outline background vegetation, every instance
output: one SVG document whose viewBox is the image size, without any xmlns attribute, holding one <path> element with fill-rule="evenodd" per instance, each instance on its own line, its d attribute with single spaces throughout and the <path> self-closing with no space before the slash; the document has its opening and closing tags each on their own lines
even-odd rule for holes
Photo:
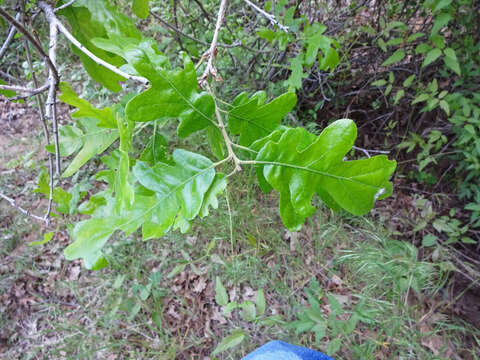
<svg viewBox="0 0 480 360">
<path fill-rule="evenodd" d="M 194 221 L 190 234 L 171 233 L 158 240 L 143 242 L 137 231 L 128 236 L 116 233 L 104 252 L 110 267 L 96 273 L 82 269 L 79 261 L 65 262 L 62 251 L 70 242 L 68 230 L 72 222 L 83 219 L 81 204 L 102 188 L 93 178 L 96 171 L 108 166 L 107 159 L 94 158 L 72 178 L 60 181 L 52 195 L 56 205 L 49 226 L 25 217 L 6 201 L 0 201 L 1 252 L 5 258 L 0 269 L 0 357 L 25 359 L 50 358 L 106 359 L 141 358 L 200 358 L 207 356 L 236 360 L 270 339 L 279 339 L 325 351 L 339 359 L 413 358 L 432 359 L 475 359 L 479 357 L 479 309 L 480 171 L 480 38 L 480 3 L 472 0 L 378 1 L 270 1 L 255 3 L 237 0 L 229 2 L 217 49 L 215 90 L 219 98 L 233 100 L 240 92 L 265 90 L 270 100 L 289 90 L 297 92 L 297 105 L 284 121 L 291 126 L 302 126 L 316 134 L 338 118 L 352 118 L 357 124 L 359 136 L 350 157 L 365 158 L 384 153 L 397 161 L 393 197 L 380 201 L 370 215 L 359 217 L 321 207 L 299 232 L 286 232 L 278 213 L 278 194 L 263 194 L 256 184 L 254 169 L 245 169 L 232 182 L 210 217 Z M 1 160 L 0 191 L 25 209 L 46 209 L 49 192 L 48 158 L 38 117 L 40 107 L 33 97 L 20 101 L 1 100 L 0 136 Z M 127 14 L 144 34 L 153 37 L 174 68 L 182 63 L 180 51 L 186 52 L 197 65 L 212 41 L 219 3 L 210 1 L 118 1 L 112 2 L 120 12 Z M 85 71 L 86 63 L 63 37 L 58 37 L 58 73 L 83 98 L 101 108 L 121 99 L 124 93 L 142 89 L 134 82 L 97 84 Z M 24 36 L 17 33 L 1 57 L 0 76 L 4 83 L 36 88 L 48 77 L 43 60 L 32 50 L 30 63 L 26 57 Z M 148 126 L 134 141 L 145 145 L 154 131 L 159 134 L 159 148 L 165 153 L 177 146 L 211 154 L 206 133 L 197 133 L 186 139 L 177 139 L 173 125 Z M 48 50 L 48 25 L 34 0 L 25 4 L 24 24 Z M 58 103 L 58 118 L 61 125 L 74 125 L 68 104 Z M 15 17 L 17 2 L 3 0 L 2 9 Z M 58 14 L 78 38 L 67 11 Z M 6 39 L 11 27 L 4 21 L 1 38 Z M 17 96 L 3 91 L 5 97 Z"/>
</svg>

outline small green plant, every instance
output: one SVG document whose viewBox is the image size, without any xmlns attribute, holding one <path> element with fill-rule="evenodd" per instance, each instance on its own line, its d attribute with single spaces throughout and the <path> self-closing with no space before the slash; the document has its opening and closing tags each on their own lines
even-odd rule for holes
<svg viewBox="0 0 480 360">
<path fill-rule="evenodd" d="M 327 354 L 333 356 L 339 351 L 341 347 L 353 334 L 359 321 L 373 322 L 373 319 L 365 318 L 364 306 L 364 302 L 359 302 L 352 311 L 346 310 L 337 299 L 334 294 L 329 294 L 324 291 L 316 280 L 312 279 L 308 287 L 304 289 L 309 306 L 299 311 L 297 315 L 298 319 L 289 324 L 288 328 L 294 330 L 297 335 L 307 332 L 312 332 L 315 336 L 316 344 L 320 345 L 327 336 L 329 339 L 325 350 Z"/>
</svg>

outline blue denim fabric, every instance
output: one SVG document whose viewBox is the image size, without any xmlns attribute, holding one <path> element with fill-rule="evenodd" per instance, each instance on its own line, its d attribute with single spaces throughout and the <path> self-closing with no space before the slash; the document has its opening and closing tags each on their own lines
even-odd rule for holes
<svg viewBox="0 0 480 360">
<path fill-rule="evenodd" d="M 276 340 L 267 343 L 246 356 L 241 360 L 333 360 L 332 358 L 322 353 L 313 350 Z"/>
</svg>

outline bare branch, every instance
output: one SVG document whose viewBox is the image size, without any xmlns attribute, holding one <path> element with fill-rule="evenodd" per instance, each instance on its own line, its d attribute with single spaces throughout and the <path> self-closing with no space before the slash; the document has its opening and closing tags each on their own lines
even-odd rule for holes
<svg viewBox="0 0 480 360">
<path fill-rule="evenodd" d="M 12 26 L 9 32 L 5 41 L 0 49 L 0 60 L 2 59 L 6 52 L 10 44 L 13 39 L 16 32 L 16 27 L 12 25 Z M 21 17 L 21 13 L 20 12 L 16 14 L 15 20 L 20 21 Z"/>
<path fill-rule="evenodd" d="M 48 163 L 49 175 L 50 179 L 49 188 L 50 189 L 47 209 L 45 213 L 44 218 L 48 224 L 50 220 L 50 216 L 53 204 L 54 180 L 54 176 L 53 171 L 54 166 L 53 155 L 49 152 L 47 152 L 48 156 Z M 50 143 L 50 134 L 49 134 L 47 121 L 45 117 L 44 111 L 44 107 L 42 97 L 40 93 L 36 95 L 37 106 L 39 113 L 43 131 L 46 143 L 48 146 Z M 39 85 L 33 65 L 32 60 L 29 43 L 26 39 L 24 41 L 27 60 L 29 68 L 35 87 L 39 88 Z M 23 19 L 25 27 L 25 13 Z"/>
<path fill-rule="evenodd" d="M 49 68 L 52 70 L 53 74 L 57 81 L 59 81 L 59 77 L 56 68 L 52 63 L 40 44 L 36 41 L 29 31 L 20 23 L 15 19 L 9 15 L 6 11 L 0 8 L 0 15 L 6 19 L 10 23 L 17 28 L 17 30 L 23 34 L 28 40 L 32 44 L 45 60 Z"/>
<path fill-rule="evenodd" d="M 210 46 L 210 44 L 204 41 L 195 38 L 186 33 L 181 30 L 170 24 L 157 14 L 153 12 L 150 12 L 151 15 L 161 23 L 161 24 L 177 33 L 189 39 L 198 43 L 206 46 Z M 241 46 L 241 42 L 239 41 L 235 41 L 235 42 L 229 45 L 230 44 L 217 43 L 217 47 L 230 48 Z"/>
<path fill-rule="evenodd" d="M 274 25 L 281 29 L 283 32 L 288 33 L 289 31 L 289 27 L 282 24 L 277 21 L 274 15 L 267 12 L 262 9 L 248 0 L 244 0 L 247 4 L 259 13 L 266 18 Z"/>
<path fill-rule="evenodd" d="M 53 135 L 55 148 L 56 174 L 59 178 L 61 174 L 61 166 L 59 150 L 58 125 L 56 114 L 56 102 L 57 98 L 56 94 L 58 82 L 50 68 L 48 76 L 49 91 L 45 105 L 45 116 L 52 121 Z M 49 25 L 49 58 L 52 64 L 56 67 L 56 53 L 58 33 L 58 27 L 54 20 L 55 16 L 52 8 L 43 1 L 39 1 L 39 6 L 44 12 Z"/>
<path fill-rule="evenodd" d="M 16 82 L 20 80 L 11 75 L 0 70 L 0 77 L 3 77 L 4 79 L 8 79 L 8 80 Z"/>
<path fill-rule="evenodd" d="M 48 89 L 48 84 L 46 84 L 40 87 L 35 89 L 23 87 L 21 86 L 8 85 L 4 85 L 0 84 L 0 90 L 7 90 L 24 93 L 27 93 L 27 95 L 10 98 L 10 100 L 17 100 L 17 98 L 24 98 L 36 95 L 45 91 Z"/>
<path fill-rule="evenodd" d="M 66 3 L 54 9 L 55 14 L 56 12 L 68 7 L 72 5 L 75 1 L 76 0 L 71 0 Z"/>
<path fill-rule="evenodd" d="M 11 206 L 12 206 L 27 216 L 34 218 L 36 220 L 44 222 L 48 224 L 48 219 L 41 217 L 31 213 L 27 210 L 23 208 L 16 204 L 16 200 L 7 196 L 2 193 L 0 193 L 0 198 L 2 198 L 8 202 L 9 202 Z"/>
<path fill-rule="evenodd" d="M 203 74 L 200 79 L 200 84 L 206 85 L 208 81 L 209 76 L 212 75 L 213 79 L 217 77 L 217 71 L 214 65 L 214 60 L 216 53 L 218 37 L 219 31 L 223 22 L 226 10 L 227 0 L 221 0 L 220 8 L 218 13 L 216 25 L 214 34 L 209 50 L 201 57 L 204 58 L 208 56 L 208 60 L 207 65 Z"/>
<path fill-rule="evenodd" d="M 369 159 L 371 157 L 370 153 L 377 153 L 384 154 L 388 154 L 391 152 L 389 151 L 377 150 L 365 149 L 360 147 L 354 146 L 351 147 L 356 150 L 363 152 Z"/>
</svg>

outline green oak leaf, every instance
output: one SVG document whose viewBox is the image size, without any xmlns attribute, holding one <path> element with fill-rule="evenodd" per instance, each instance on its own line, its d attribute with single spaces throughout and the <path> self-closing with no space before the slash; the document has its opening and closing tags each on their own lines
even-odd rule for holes
<svg viewBox="0 0 480 360">
<path fill-rule="evenodd" d="M 163 68 L 153 61 L 151 55 L 142 49 L 130 47 L 124 51 L 129 62 L 137 71 L 141 75 L 145 77 L 150 81 L 151 87 L 135 97 L 127 104 L 126 113 L 129 118 L 136 122 L 142 122 L 172 118 L 179 118 L 180 122 L 177 131 L 179 137 L 185 137 L 195 132 L 206 128 L 214 123 L 213 117 L 215 106 L 212 96 L 206 92 L 199 90 L 195 68 L 189 57 L 184 57 L 184 68 L 171 70 Z"/>
<path fill-rule="evenodd" d="M 95 204 L 89 212 L 92 216 L 90 219 L 77 223 L 71 232 L 73 243 L 65 249 L 65 257 L 70 260 L 82 258 L 87 268 L 98 267 L 97 262 L 103 259 L 101 250 L 115 231 L 122 230 L 127 236 L 142 226 L 142 235 L 144 240 L 160 237 L 171 229 L 179 228 L 183 231 L 188 230 L 193 219 L 197 216 L 207 216 L 209 206 L 215 208 L 219 205 L 216 197 L 226 186 L 225 176 L 221 174 L 215 174 L 214 165 L 210 160 L 198 154 L 178 149 L 173 152 L 173 164 L 158 163 L 152 167 L 139 160 L 133 168 L 133 175 L 140 185 L 149 190 L 149 194 L 136 192 L 131 207 L 116 207 L 117 200 L 110 195 L 105 193 L 101 199 L 95 199 Z"/>
<path fill-rule="evenodd" d="M 257 155 L 256 161 L 263 166 L 263 178 L 272 187 L 280 192 L 280 211 L 282 220 L 287 228 L 291 230 L 299 230 L 305 219 L 313 214 L 315 210 L 311 203 L 313 195 L 317 193 L 326 204 L 335 209 L 342 208 L 356 215 L 365 214 L 373 207 L 375 200 L 389 196 L 392 191 L 392 185 L 388 180 L 395 169 L 397 163 L 388 160 L 387 156 L 376 156 L 368 159 L 349 161 L 343 161 L 344 157 L 353 146 L 356 135 L 356 127 L 353 121 L 348 119 L 342 119 L 335 122 L 323 130 L 319 137 L 314 137 L 302 128 L 289 129 L 280 134 L 276 134 L 272 140 L 266 142 Z"/>
<path fill-rule="evenodd" d="M 238 105 L 229 110 L 229 118 L 228 123 L 231 133 L 235 135 L 240 135 L 239 144 L 247 147 L 255 141 L 268 135 L 280 125 L 281 121 L 294 107 L 297 99 L 295 93 L 288 92 L 274 99 L 265 105 L 265 93 L 259 92 L 246 101 L 245 95 L 241 94 L 236 98 L 241 97 L 241 100 L 237 100 Z"/>
<path fill-rule="evenodd" d="M 299 53 L 297 56 L 290 60 L 290 64 L 289 68 L 292 72 L 286 82 L 289 87 L 289 89 L 293 88 L 294 89 L 300 89 L 302 86 L 302 79 L 307 77 L 309 74 L 304 73 L 303 69 L 304 61 L 304 57 L 303 53 Z"/>
<path fill-rule="evenodd" d="M 60 187 L 54 187 L 53 192 L 52 198 L 56 205 L 56 210 L 60 213 L 65 214 L 69 214 L 71 208 L 72 194 L 71 194 Z M 50 179 L 47 169 L 43 168 L 39 175 L 37 187 L 34 191 L 35 192 L 44 194 L 48 199 L 50 195 Z"/>
<path fill-rule="evenodd" d="M 304 62 L 307 68 L 310 68 L 314 63 L 318 54 L 318 64 L 320 70 L 334 70 L 337 66 L 339 62 L 339 56 L 334 47 L 338 47 L 338 44 L 331 38 L 323 34 L 327 27 L 319 23 L 314 23 L 314 24 L 306 27 L 304 32 L 305 36 L 306 49 Z"/>
<path fill-rule="evenodd" d="M 62 101 L 78 108 L 78 110 L 72 114 L 72 117 L 80 118 L 77 123 L 78 126 L 61 126 L 59 130 L 59 141 L 60 155 L 65 156 L 69 156 L 80 150 L 62 175 L 64 177 L 68 177 L 72 175 L 82 166 L 94 156 L 103 152 L 119 137 L 116 121 L 114 117 L 114 110 L 108 107 L 104 109 L 96 109 L 87 101 L 78 97 L 72 89 L 67 83 L 61 83 L 60 88 L 63 94 L 58 97 Z M 54 153 L 54 149 L 51 145 L 46 149 Z M 121 112 L 120 107 L 117 111 Z M 108 128 L 114 127 L 113 130 Z"/>
<path fill-rule="evenodd" d="M 132 7 L 132 9 L 136 16 L 140 18 L 144 19 L 148 16 L 149 10 L 148 4 L 149 0 L 133 0 Z"/>
<path fill-rule="evenodd" d="M 86 117 L 78 120 L 77 124 L 82 130 L 77 131 L 78 135 L 81 131 L 83 134 L 76 137 L 70 136 L 66 138 L 59 137 L 60 145 L 71 140 L 81 144 L 81 149 L 74 158 L 62 175 L 62 177 L 67 177 L 71 176 L 75 173 L 87 162 L 94 156 L 102 153 L 119 137 L 118 130 L 107 129 L 98 127 L 97 124 L 98 120 L 95 118 Z M 61 147 L 65 148 L 65 145 L 61 145 Z"/>
<path fill-rule="evenodd" d="M 68 83 L 62 82 L 59 84 L 59 88 L 62 93 L 59 97 L 62 101 L 79 109 L 73 113 L 71 117 L 77 118 L 88 117 L 92 117 L 98 119 L 98 126 L 101 127 L 112 128 L 117 129 L 117 123 L 114 117 L 112 108 L 108 107 L 101 109 L 97 109 L 86 100 L 79 97 L 73 90 L 71 86 Z"/>
</svg>

